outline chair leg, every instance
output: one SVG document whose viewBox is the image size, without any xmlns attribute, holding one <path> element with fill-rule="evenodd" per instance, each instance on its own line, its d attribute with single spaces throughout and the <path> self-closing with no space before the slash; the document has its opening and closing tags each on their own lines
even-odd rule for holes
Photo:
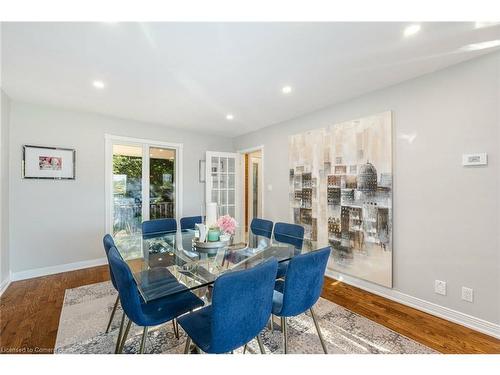
<svg viewBox="0 0 500 375">
<path fill-rule="evenodd" d="M 119 347 L 118 352 L 120 355 L 123 351 L 123 348 L 125 343 L 128 336 L 129 331 L 131 326 L 132 321 L 129 318 L 129 320 L 124 333 Z"/>
<path fill-rule="evenodd" d="M 286 354 L 288 353 L 288 349 L 287 332 L 286 319 L 285 317 L 281 317 L 281 328 L 283 336 L 283 353 Z"/>
<path fill-rule="evenodd" d="M 274 324 L 273 315 L 271 314 L 269 322 L 269 328 L 272 334 L 273 332 L 274 334 Z"/>
<path fill-rule="evenodd" d="M 190 352 L 191 337 L 190 339 L 189 335 L 186 340 L 185 351 L 184 349 L 184 354 L 189 354 Z"/>
<path fill-rule="evenodd" d="M 262 338 L 261 338 L 259 333 L 256 337 L 261 353 L 262 354 L 266 354 L 264 344 L 263 346 Z"/>
<path fill-rule="evenodd" d="M 327 354 L 327 348 L 325 343 L 318 323 L 316 317 L 312 308 L 310 308 L 310 312 L 316 328 L 324 353 Z"/>
<path fill-rule="evenodd" d="M 105 332 L 108 333 L 112 322 L 119 302 L 119 296 L 117 296 L 109 321 Z"/>
<path fill-rule="evenodd" d="M 140 346 L 140 350 L 139 353 L 142 354 L 144 353 L 145 345 L 148 331 L 148 327 L 146 325 L 143 330 L 143 333 Z"/>
<path fill-rule="evenodd" d="M 115 354 L 119 353 L 118 352 L 121 341 L 121 338 L 123 330 L 125 317 L 125 313 L 123 313 L 120 326 L 119 333 L 117 339 L 116 345 L 115 348 Z"/>
<path fill-rule="evenodd" d="M 179 329 L 178 324 L 176 319 L 174 319 L 172 320 L 174 333 L 177 339 L 179 339 Z"/>
</svg>

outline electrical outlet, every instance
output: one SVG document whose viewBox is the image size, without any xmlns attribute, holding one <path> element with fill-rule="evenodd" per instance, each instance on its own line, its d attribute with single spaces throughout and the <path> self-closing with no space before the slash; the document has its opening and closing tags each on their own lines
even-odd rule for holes
<svg viewBox="0 0 500 375">
<path fill-rule="evenodd" d="M 472 303 L 473 301 L 473 289 L 471 288 L 466 287 L 462 287 L 462 300 L 464 300 Z"/>
<path fill-rule="evenodd" d="M 446 295 L 446 282 L 444 281 L 439 280 L 435 280 L 435 293 L 442 295 Z"/>
</svg>

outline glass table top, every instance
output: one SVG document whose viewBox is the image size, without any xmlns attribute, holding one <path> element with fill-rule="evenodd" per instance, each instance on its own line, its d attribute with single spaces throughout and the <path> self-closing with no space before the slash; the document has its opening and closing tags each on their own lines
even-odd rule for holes
<svg viewBox="0 0 500 375">
<path fill-rule="evenodd" d="M 215 282 L 218 276 L 224 273 L 253 267 L 269 258 L 274 257 L 280 262 L 286 261 L 302 252 L 301 242 L 289 236 L 281 237 L 279 241 L 271 240 L 271 234 L 261 231 L 257 234 L 250 232 L 246 243 L 237 243 L 230 245 L 229 242 L 205 243 L 201 244 L 197 242 L 197 234 L 193 229 L 174 232 L 148 233 L 146 236 L 141 233 L 127 234 L 118 234 L 114 236 L 116 248 L 129 267 L 137 284 L 139 291 L 146 302 L 159 298 L 207 286 Z"/>
</svg>

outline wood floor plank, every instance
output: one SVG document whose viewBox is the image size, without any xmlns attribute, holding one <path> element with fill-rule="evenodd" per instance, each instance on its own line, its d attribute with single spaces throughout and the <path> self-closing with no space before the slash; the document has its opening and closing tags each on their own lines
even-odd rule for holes
<svg viewBox="0 0 500 375">
<path fill-rule="evenodd" d="M 100 266 L 86 269 L 15 282 L 10 285 L 0 299 L 0 352 L 39 353 L 53 353 L 65 290 L 81 286 L 109 280 L 108 266 Z M 326 277 L 322 296 L 327 299 L 389 328 L 403 335 L 443 353 L 500 353 L 500 340 L 376 295 L 332 279 Z"/>
</svg>

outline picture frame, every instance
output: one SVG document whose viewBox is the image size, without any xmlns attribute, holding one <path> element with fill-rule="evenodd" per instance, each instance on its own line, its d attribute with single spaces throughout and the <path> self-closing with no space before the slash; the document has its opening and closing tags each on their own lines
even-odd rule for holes
<svg viewBox="0 0 500 375">
<path fill-rule="evenodd" d="M 35 179 L 58 180 L 75 180 L 76 162 L 76 153 L 75 149 L 31 145 L 23 145 L 22 174 L 23 179 Z"/>
</svg>

